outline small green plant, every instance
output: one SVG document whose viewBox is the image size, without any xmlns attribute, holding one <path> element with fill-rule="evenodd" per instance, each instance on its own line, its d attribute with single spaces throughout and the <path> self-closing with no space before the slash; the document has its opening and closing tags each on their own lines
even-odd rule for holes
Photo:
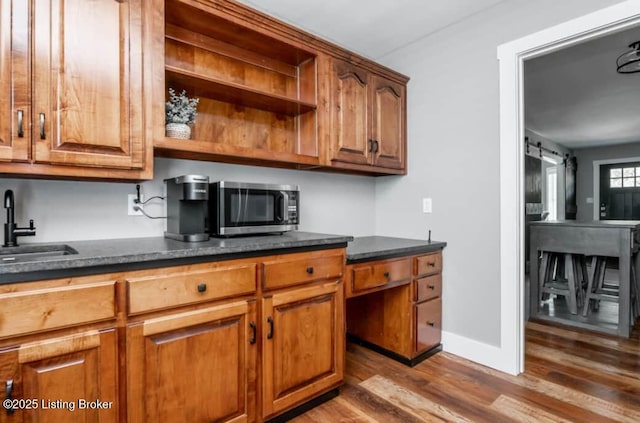
<svg viewBox="0 0 640 423">
<path fill-rule="evenodd" d="M 199 99 L 197 98 L 187 98 L 186 93 L 184 89 L 179 95 L 171 88 L 169 88 L 169 101 L 166 102 L 166 123 L 176 123 L 193 124 L 197 113 L 196 109 Z"/>
</svg>

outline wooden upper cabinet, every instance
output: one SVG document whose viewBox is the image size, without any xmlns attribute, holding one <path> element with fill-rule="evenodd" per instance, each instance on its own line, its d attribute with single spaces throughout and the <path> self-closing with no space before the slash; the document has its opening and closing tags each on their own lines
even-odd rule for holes
<svg viewBox="0 0 640 423">
<path fill-rule="evenodd" d="M 35 162 L 139 169 L 143 167 L 142 98 L 141 0 L 118 1 L 114 0 L 87 1 L 83 0 L 60 0 L 35 3 L 33 28 L 34 40 L 34 77 L 33 120 L 35 147 Z"/>
<path fill-rule="evenodd" d="M 21 0 L 2 0 L 0 4 L 0 161 L 28 161 L 30 157 L 30 127 L 29 123 L 30 105 L 29 19 L 28 2 Z"/>
<path fill-rule="evenodd" d="M 332 167 L 377 174 L 406 174 L 406 86 L 370 72 L 350 63 L 336 59 L 333 66 L 331 96 L 331 110 L 332 116 L 328 160 Z"/>
<path fill-rule="evenodd" d="M 147 179 L 152 177 L 152 145 L 146 141 L 147 133 L 144 122 L 143 84 L 150 84 L 143 80 L 143 44 L 153 36 L 142 29 L 152 11 L 143 8 L 143 0 L 96 0 L 89 2 L 81 0 L 58 0 L 29 2 L 8 0 L 1 3 L 0 10 L 1 27 L 0 32 L 0 99 L 0 173 L 21 175 L 114 179 Z"/>
</svg>

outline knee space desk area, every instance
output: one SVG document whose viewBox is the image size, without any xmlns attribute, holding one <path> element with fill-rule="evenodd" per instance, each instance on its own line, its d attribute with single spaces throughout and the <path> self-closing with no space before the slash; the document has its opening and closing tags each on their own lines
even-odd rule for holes
<svg viewBox="0 0 640 423">
<path fill-rule="evenodd" d="M 345 285 L 347 332 L 349 340 L 365 346 L 405 364 L 412 366 L 441 350 L 442 270 L 442 250 L 447 244 L 443 242 L 373 236 L 356 238 L 347 245 L 347 265 L 344 279 Z"/>
<path fill-rule="evenodd" d="M 640 244 L 640 221 L 576 221 L 547 221 L 531 222 L 530 243 L 530 313 L 531 317 L 628 337 L 638 314 L 638 293 L 640 286 L 636 276 L 640 266 L 640 255 L 638 251 Z M 566 274 L 554 280 L 558 285 L 563 283 L 567 285 L 566 289 L 559 289 L 559 295 L 565 296 L 569 311 L 564 313 L 551 313 L 550 300 L 544 297 L 556 288 L 550 283 L 551 288 L 546 287 L 549 280 L 549 263 L 553 261 L 557 262 L 559 256 L 565 261 Z M 609 295 L 594 293 L 604 277 L 604 272 L 608 269 L 606 261 L 617 261 L 618 278 L 613 282 L 614 288 Z M 595 311 L 601 300 L 610 302 L 609 310 L 618 313 L 604 321 L 605 312 Z"/>
</svg>

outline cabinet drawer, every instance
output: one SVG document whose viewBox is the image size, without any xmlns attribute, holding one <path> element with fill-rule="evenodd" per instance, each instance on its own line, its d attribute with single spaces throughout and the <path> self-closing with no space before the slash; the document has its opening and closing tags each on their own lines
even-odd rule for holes
<svg viewBox="0 0 640 423">
<path fill-rule="evenodd" d="M 250 263 L 234 266 L 233 265 L 211 268 L 186 270 L 167 274 L 160 274 L 128 279 L 128 311 L 130 315 L 156 310 L 240 295 L 253 293 L 256 289 L 256 263 Z"/>
<path fill-rule="evenodd" d="M 362 266 L 352 267 L 351 292 L 355 293 L 361 291 L 383 286 L 390 283 L 405 280 L 411 278 L 410 258 L 406 258 L 397 260 L 378 262 Z"/>
<path fill-rule="evenodd" d="M 343 254 L 325 256 L 319 255 L 297 255 L 295 259 L 287 260 L 286 257 L 282 259 L 263 263 L 264 277 L 263 285 L 265 289 L 272 289 L 305 283 L 314 280 L 342 277 L 345 258 Z"/>
<path fill-rule="evenodd" d="M 440 252 L 435 253 L 417 257 L 415 258 L 414 267 L 414 275 L 419 276 L 440 273 L 442 269 L 442 256 Z"/>
<path fill-rule="evenodd" d="M 0 338 L 61 328 L 115 318 L 115 280 L 68 286 L 29 290 L 4 294 L 0 295 Z"/>
<path fill-rule="evenodd" d="M 416 280 L 415 301 L 419 302 L 439 297 L 441 296 L 442 288 L 442 279 L 441 274 L 438 274 L 430 276 L 421 278 Z"/>
<path fill-rule="evenodd" d="M 427 350 L 440 344 L 441 340 L 441 319 L 442 303 L 440 298 L 438 298 L 419 304 L 415 305 L 416 331 L 416 352 Z"/>
</svg>

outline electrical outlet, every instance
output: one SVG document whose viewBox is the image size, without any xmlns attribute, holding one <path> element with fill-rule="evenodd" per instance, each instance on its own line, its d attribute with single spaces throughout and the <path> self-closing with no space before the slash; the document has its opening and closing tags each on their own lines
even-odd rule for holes
<svg viewBox="0 0 640 423">
<path fill-rule="evenodd" d="M 423 198 L 422 201 L 422 209 L 423 213 L 432 213 L 432 199 L 430 198 Z"/>
<path fill-rule="evenodd" d="M 128 215 L 133 216 L 139 216 L 143 215 L 142 211 L 140 210 L 143 210 L 143 204 L 141 203 L 137 203 L 137 205 L 134 201 L 136 200 L 137 196 L 136 194 L 128 194 L 128 204 L 127 208 L 128 212 Z M 138 207 L 140 209 L 135 211 L 134 206 Z M 140 201 L 143 201 L 143 198 L 141 194 Z"/>
</svg>

